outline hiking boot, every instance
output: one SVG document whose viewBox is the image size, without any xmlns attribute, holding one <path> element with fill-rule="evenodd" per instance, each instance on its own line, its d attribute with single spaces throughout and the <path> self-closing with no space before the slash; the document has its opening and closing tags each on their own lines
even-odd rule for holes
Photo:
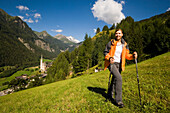
<svg viewBox="0 0 170 113">
<path fill-rule="evenodd" d="M 123 102 L 118 102 L 117 105 L 119 108 L 123 108 L 124 106 Z"/>
</svg>

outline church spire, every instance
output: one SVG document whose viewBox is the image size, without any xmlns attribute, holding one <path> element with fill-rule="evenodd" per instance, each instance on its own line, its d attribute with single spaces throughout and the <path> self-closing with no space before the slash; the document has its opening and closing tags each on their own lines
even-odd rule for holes
<svg viewBox="0 0 170 113">
<path fill-rule="evenodd" d="M 43 56 L 41 54 L 40 66 L 40 70 L 43 70 Z"/>
</svg>

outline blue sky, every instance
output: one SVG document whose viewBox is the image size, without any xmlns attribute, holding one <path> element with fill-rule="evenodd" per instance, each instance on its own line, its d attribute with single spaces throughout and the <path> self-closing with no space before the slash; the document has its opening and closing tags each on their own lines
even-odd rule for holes
<svg viewBox="0 0 170 113">
<path fill-rule="evenodd" d="M 6 11 L 9 15 L 14 16 L 19 16 L 34 30 L 40 32 L 46 30 L 50 35 L 54 36 L 58 34 L 62 34 L 66 36 L 72 36 L 82 42 L 86 33 L 92 37 L 95 35 L 94 30 L 99 27 L 102 31 L 103 26 L 107 24 L 110 28 L 113 23 L 117 23 L 121 21 L 121 19 L 125 18 L 130 15 L 135 21 L 140 21 L 140 20 L 149 18 L 155 15 L 159 15 L 159 14 L 164 13 L 169 9 L 170 11 L 170 0 L 0 0 L 0 8 Z"/>
</svg>

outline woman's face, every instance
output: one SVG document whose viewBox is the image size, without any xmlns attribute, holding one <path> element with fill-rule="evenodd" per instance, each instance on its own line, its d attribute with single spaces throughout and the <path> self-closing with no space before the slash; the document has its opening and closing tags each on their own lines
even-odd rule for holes
<svg viewBox="0 0 170 113">
<path fill-rule="evenodd" d="M 119 30 L 115 32 L 115 36 L 117 40 L 120 40 L 122 38 L 123 34 L 121 30 Z"/>
</svg>

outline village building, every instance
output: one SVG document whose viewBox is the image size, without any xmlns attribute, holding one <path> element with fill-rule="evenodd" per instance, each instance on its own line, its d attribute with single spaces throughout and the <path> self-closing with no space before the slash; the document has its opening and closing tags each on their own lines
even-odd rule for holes
<svg viewBox="0 0 170 113">
<path fill-rule="evenodd" d="M 97 66 L 95 69 L 95 72 L 98 72 L 99 71 Z"/>
<path fill-rule="evenodd" d="M 27 74 L 23 74 L 23 75 L 15 77 L 17 79 L 22 79 L 27 80 L 28 79 L 28 75 Z"/>
</svg>

